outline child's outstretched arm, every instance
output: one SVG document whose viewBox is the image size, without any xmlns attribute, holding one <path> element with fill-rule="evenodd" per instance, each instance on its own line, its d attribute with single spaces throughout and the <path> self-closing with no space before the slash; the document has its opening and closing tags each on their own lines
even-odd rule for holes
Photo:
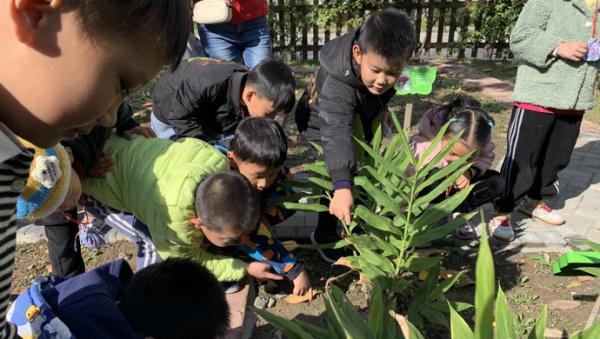
<svg viewBox="0 0 600 339">
<path fill-rule="evenodd" d="M 352 174 L 356 165 L 354 150 L 353 137 L 355 104 L 352 100 L 357 100 L 353 88 L 332 77 L 328 77 L 322 86 L 323 90 L 319 95 L 319 114 L 321 122 L 321 135 L 324 151 L 324 159 L 331 177 L 334 188 L 334 197 L 330 204 L 330 212 L 349 224 L 353 201 L 351 190 Z"/>
<path fill-rule="evenodd" d="M 516 57 L 539 68 L 544 68 L 549 66 L 552 62 L 553 53 L 563 42 L 562 38 L 545 29 L 552 12 L 553 1 L 541 0 L 530 0 L 525 5 L 510 36 L 510 48 L 515 53 Z M 577 49 L 579 46 L 569 46 L 571 52 L 571 47 Z M 568 52 L 563 46 L 561 48 L 563 52 Z M 582 48 L 586 46 L 583 42 L 580 42 Z M 587 49 L 585 47 L 584 54 Z"/>
<path fill-rule="evenodd" d="M 256 261 L 267 264 L 271 267 L 273 271 L 285 277 L 294 282 L 294 294 L 302 295 L 306 293 L 310 287 L 310 282 L 307 274 L 303 267 L 289 252 L 280 241 L 274 239 L 268 227 L 265 223 L 262 222 L 257 229 L 251 233 L 244 239 L 244 243 L 237 247 L 242 251 Z"/>
</svg>

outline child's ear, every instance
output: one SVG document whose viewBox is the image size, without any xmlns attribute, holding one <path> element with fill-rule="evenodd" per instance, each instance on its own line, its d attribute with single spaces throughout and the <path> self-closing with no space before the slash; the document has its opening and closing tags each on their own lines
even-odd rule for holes
<svg viewBox="0 0 600 339">
<path fill-rule="evenodd" d="M 200 230 L 203 226 L 204 228 L 204 224 L 201 218 L 199 217 L 197 217 L 190 220 L 195 229 L 199 229 Z"/>
<path fill-rule="evenodd" d="M 229 160 L 231 166 L 237 169 L 237 163 L 235 153 L 232 151 L 228 151 L 226 155 Z"/>
<path fill-rule="evenodd" d="M 12 0 L 11 14 L 15 24 L 16 33 L 20 41 L 28 45 L 36 44 L 36 38 L 41 20 L 51 12 L 51 11 L 59 9 L 64 6 L 64 0 Z"/>
<path fill-rule="evenodd" d="M 356 63 L 359 65 L 361 64 L 362 58 L 362 52 L 359 45 L 355 44 L 352 47 L 352 54 Z"/>
<path fill-rule="evenodd" d="M 246 105 L 256 96 L 256 90 L 250 85 L 246 85 L 244 88 L 243 92 L 242 97 L 243 100 Z"/>
</svg>

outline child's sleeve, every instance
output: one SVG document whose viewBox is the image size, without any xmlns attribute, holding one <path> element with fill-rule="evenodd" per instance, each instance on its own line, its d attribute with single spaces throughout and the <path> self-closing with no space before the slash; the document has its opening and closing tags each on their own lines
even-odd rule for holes
<svg viewBox="0 0 600 339">
<path fill-rule="evenodd" d="M 173 129 L 177 138 L 188 137 L 203 139 L 207 138 L 207 132 L 201 122 L 214 120 L 205 115 L 216 114 L 212 108 L 214 99 L 218 90 L 218 84 L 214 84 L 210 86 L 204 86 L 202 81 L 194 81 L 186 79 L 178 88 L 176 93 L 173 95 L 171 107 L 170 111 L 165 113 L 168 123 Z"/>
<path fill-rule="evenodd" d="M 119 107 L 117 113 L 117 121 L 115 126 L 118 135 L 122 135 L 126 131 L 139 126 L 139 124 L 133 118 L 133 110 L 131 106 L 127 102 L 123 102 Z"/>
<path fill-rule="evenodd" d="M 514 52 L 516 57 L 537 67 L 544 68 L 549 66 L 552 60 L 551 56 L 553 52 L 562 42 L 562 38 L 550 32 L 546 31 L 546 26 L 552 13 L 553 1 L 541 0 L 529 0 L 525 5 L 510 36 L 510 48 Z"/>
<path fill-rule="evenodd" d="M 356 164 L 355 159 L 353 140 L 354 117 L 357 99 L 354 89 L 350 86 L 330 76 L 325 80 L 318 98 L 319 115 L 321 123 L 321 140 L 323 144 L 324 152 L 324 159 L 334 185 L 338 182 L 345 181 L 351 182 Z"/>
<path fill-rule="evenodd" d="M 274 239 L 264 219 L 257 229 L 248 235 L 244 240 L 243 244 L 237 247 L 243 252 L 254 260 L 260 262 L 266 263 L 270 265 L 276 273 L 284 275 L 291 280 L 295 279 L 302 270 L 302 265 L 298 263 L 295 257 L 293 257 L 280 241 Z"/>
<path fill-rule="evenodd" d="M 170 244 L 167 247 L 161 246 L 160 241 L 153 240 L 161 258 L 165 259 L 169 257 L 182 257 L 191 259 L 203 266 L 216 276 L 217 280 L 222 281 L 238 281 L 244 278 L 247 274 L 247 263 L 240 259 L 227 256 L 214 254 L 204 250 L 199 246 L 186 246 Z"/>
</svg>

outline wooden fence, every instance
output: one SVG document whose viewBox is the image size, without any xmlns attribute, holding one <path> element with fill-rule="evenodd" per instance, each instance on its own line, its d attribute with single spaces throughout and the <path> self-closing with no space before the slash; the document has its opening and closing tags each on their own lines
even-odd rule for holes
<svg viewBox="0 0 600 339">
<path fill-rule="evenodd" d="M 274 51 L 281 56 L 293 60 L 318 60 L 318 52 L 324 43 L 342 34 L 355 25 L 358 19 L 364 17 L 370 11 L 389 6 L 397 7 L 407 12 L 415 24 L 416 34 L 420 41 L 419 52 L 429 54 L 433 51 L 444 56 L 460 58 L 500 57 L 507 46 L 507 41 L 489 43 L 485 41 L 473 38 L 466 33 L 481 28 L 483 17 L 472 18 L 469 5 L 477 0 L 395 0 L 365 1 L 359 10 L 349 10 L 344 13 L 338 13 L 332 18 L 324 20 L 325 13 L 332 8 L 331 0 L 269 0 L 271 33 Z M 492 55 L 492 47 L 497 52 Z"/>
</svg>

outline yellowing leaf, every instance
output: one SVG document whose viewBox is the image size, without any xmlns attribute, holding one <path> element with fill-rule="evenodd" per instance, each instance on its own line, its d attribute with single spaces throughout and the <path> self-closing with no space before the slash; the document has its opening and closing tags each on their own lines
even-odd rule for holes
<svg viewBox="0 0 600 339">
<path fill-rule="evenodd" d="M 309 302 L 313 300 L 317 295 L 318 293 L 314 292 L 312 289 L 303 296 L 295 295 L 291 294 L 284 298 L 283 300 L 288 303 L 291 304 L 297 304 L 305 302 Z"/>
</svg>

